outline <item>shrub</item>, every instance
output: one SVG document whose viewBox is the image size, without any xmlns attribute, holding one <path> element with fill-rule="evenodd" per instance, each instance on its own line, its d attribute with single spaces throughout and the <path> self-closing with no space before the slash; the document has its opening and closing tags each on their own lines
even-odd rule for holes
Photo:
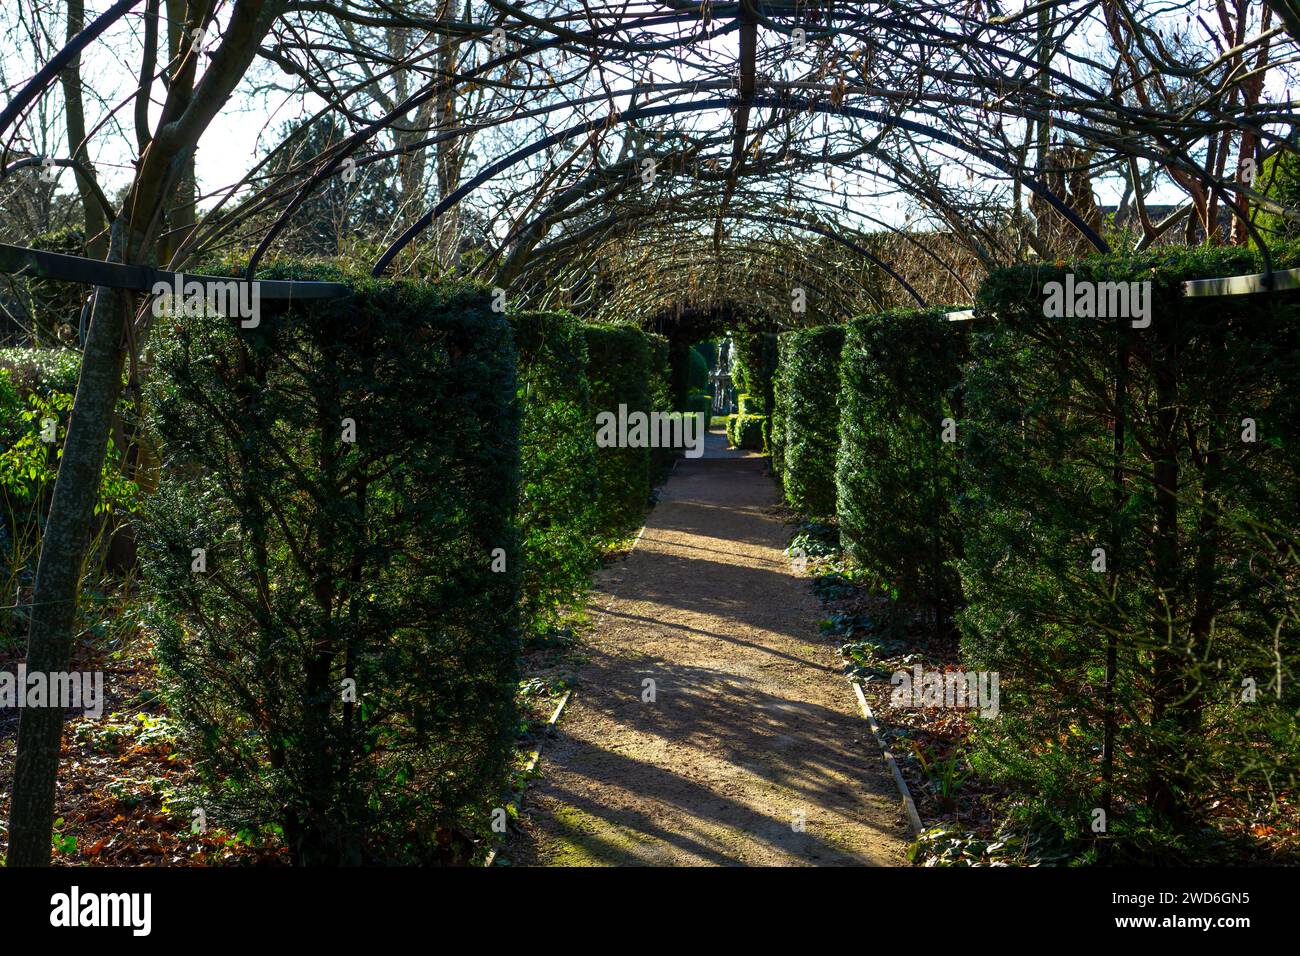
<svg viewBox="0 0 1300 956">
<path fill-rule="evenodd" d="M 691 393 L 685 407 L 685 412 L 704 415 L 706 423 L 712 415 L 713 397 L 706 391 L 696 391 Z"/>
<path fill-rule="evenodd" d="M 825 326 L 788 332 L 780 336 L 780 365 L 774 391 L 779 411 L 774 410 L 773 447 L 780 443 L 785 501 L 799 514 L 810 519 L 824 519 L 836 513 L 836 460 L 839 441 L 840 394 L 839 359 L 845 333 L 842 326 Z"/>
<path fill-rule="evenodd" d="M 777 369 L 773 377 L 773 403 L 767 426 L 767 446 L 769 451 L 771 472 L 773 478 L 784 497 L 785 469 L 785 448 L 787 436 L 786 411 L 788 400 L 785 394 L 785 382 L 782 370 L 785 360 L 785 352 L 788 347 L 788 340 L 783 336 L 778 336 L 777 347 Z"/>
<path fill-rule="evenodd" d="M 674 400 L 670 379 L 670 348 L 668 340 L 664 336 L 654 333 L 645 333 L 650 347 L 650 375 L 649 380 L 651 404 L 649 409 L 667 414 L 680 409 L 682 405 Z M 650 483 L 652 487 L 666 480 L 675 460 L 682 455 L 681 449 L 661 445 L 650 449 Z"/>
<path fill-rule="evenodd" d="M 924 602 L 942 619 L 953 611 L 959 596 L 956 573 L 949 562 L 960 552 L 960 530 L 952 505 L 958 490 L 958 444 L 945 442 L 943 419 L 961 419 L 960 386 L 966 326 L 946 320 L 940 310 L 889 312 L 856 320 L 846 325 L 839 365 L 842 387 L 835 478 L 841 539 L 847 551 L 905 602 Z"/>
<path fill-rule="evenodd" d="M 767 420 L 765 416 L 757 415 L 734 414 L 727 417 L 727 436 L 732 447 L 764 451 L 764 425 Z"/>
<path fill-rule="evenodd" d="M 1151 326 L 1133 329 L 1127 320 L 1044 318 L 1044 284 L 1064 281 L 1065 268 L 1025 267 L 996 271 L 981 289 L 977 312 L 996 321 L 975 337 L 966 393 L 965 557 L 960 566 L 968 606 L 961 616 L 964 650 L 973 665 L 1001 673 L 1001 718 L 979 723 L 978 767 L 1041 795 L 1043 808 L 1071 838 L 1091 839 L 1092 808 L 1112 805 L 1107 839 L 1135 847 L 1191 835 L 1229 793 L 1242 819 L 1266 808 L 1277 780 L 1296 778 L 1300 739 L 1295 716 L 1300 699 L 1292 674 L 1299 649 L 1295 527 L 1300 526 L 1300 310 L 1291 296 L 1184 299 L 1182 279 L 1258 271 L 1259 262 L 1243 249 L 1088 260 L 1070 267 L 1076 281 L 1152 282 Z M 1254 703 L 1243 703 L 1243 680 L 1260 682 Z M 1243 441 L 1245 418 L 1254 419 L 1258 441 Z M 1100 759 L 1113 733 L 1113 770 Z"/>
<path fill-rule="evenodd" d="M 297 864 L 412 862 L 465 857 L 460 831 L 499 790 L 514 734 L 513 695 L 517 683 L 519 555 L 514 524 L 519 475 L 515 353 L 506 319 L 492 312 L 487 289 L 350 279 L 352 296 L 265 311 L 254 330 L 215 317 L 175 324 L 160 340 L 148 397 L 171 467 L 142 524 L 154 631 L 170 709 L 196 759 L 209 818 L 239 830 L 278 825 Z M 332 271 L 279 268 L 267 277 L 344 280 Z"/>
<path fill-rule="evenodd" d="M 756 412 L 763 415 L 772 405 L 773 379 L 777 364 L 777 338 L 775 334 L 748 330 L 743 330 L 733 334 L 733 387 L 739 392 L 750 393 L 756 403 L 761 403 L 762 412 Z M 741 409 L 740 414 L 747 414 Z"/>
<path fill-rule="evenodd" d="M 692 394 L 708 388 L 708 365 L 704 357 L 696 348 L 677 338 L 670 343 L 669 363 L 670 369 L 670 382 L 674 409 L 684 410 Z"/>
<path fill-rule="evenodd" d="M 520 506 L 523 619 L 532 630 L 541 631 L 554 623 L 557 612 L 584 594 L 596 562 L 598 483 L 590 389 L 587 378 L 587 346 L 581 323 L 569 314 L 528 312 L 512 317 L 519 360 L 521 489 Z"/>
<path fill-rule="evenodd" d="M 626 405 L 628 411 L 651 411 L 653 407 L 652 350 L 649 337 L 637 327 L 616 325 L 588 325 L 584 328 L 589 356 L 588 376 L 591 390 L 592 408 L 595 414 L 605 411 L 617 414 L 620 405 Z M 651 469 L 650 448 L 597 448 L 598 496 L 597 522 L 602 539 L 607 543 L 620 539 L 640 525 L 649 501 Z"/>
<path fill-rule="evenodd" d="M 17 607 L 5 614 L 0 629 L 0 647 L 20 643 L 26 635 L 29 616 L 24 597 L 30 593 L 41 548 L 45 516 L 53 493 L 61 451 L 80 368 L 80 353 L 66 349 L 0 349 L 0 587 Z M 138 502 L 138 484 L 123 474 L 120 438 L 122 430 L 116 428 L 109 442 L 93 517 L 91 559 L 84 570 L 83 592 L 93 599 L 103 594 L 109 555 L 106 545 Z M 80 602 L 77 613 L 83 617 L 78 630 L 99 636 L 104 609 L 94 600 Z"/>
<path fill-rule="evenodd" d="M 703 354 L 695 348 L 691 348 L 688 353 L 689 366 L 687 379 L 689 391 L 706 391 L 709 384 L 709 365 Z"/>
<path fill-rule="evenodd" d="M 0 368 L 8 371 L 14 388 L 22 395 L 37 394 L 45 398 L 54 393 L 75 394 L 80 372 L 80 352 L 70 348 L 55 347 L 51 348 L 10 348 L 0 349 Z"/>
</svg>

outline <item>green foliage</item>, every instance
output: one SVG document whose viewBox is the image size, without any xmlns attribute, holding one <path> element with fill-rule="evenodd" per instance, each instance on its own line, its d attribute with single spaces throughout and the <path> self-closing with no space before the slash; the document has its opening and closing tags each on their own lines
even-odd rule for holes
<svg viewBox="0 0 1300 956">
<path fill-rule="evenodd" d="M 651 381 L 653 354 L 650 337 L 637 327 L 618 325 L 587 325 L 585 335 L 589 358 L 588 373 L 593 414 L 609 411 L 617 415 L 620 405 L 626 405 L 628 411 L 652 411 L 655 395 Z M 650 448 L 597 448 L 598 497 L 597 524 L 601 538 L 606 544 L 618 540 L 640 525 L 649 501 L 651 472 Z"/>
<path fill-rule="evenodd" d="M 1293 213 L 1300 215 L 1300 155 L 1291 148 L 1283 148 L 1264 161 L 1254 184 L 1256 190 Z M 1292 221 L 1277 213 L 1256 204 L 1253 210 L 1254 222 L 1261 235 L 1271 245 L 1278 240 L 1292 240 L 1300 238 L 1300 221 Z"/>
<path fill-rule="evenodd" d="M 554 624 L 565 606 L 579 599 L 586 589 L 597 558 L 596 547 L 598 484 L 590 389 L 587 378 L 587 345 L 580 321 L 565 313 L 527 313 L 512 316 L 519 361 L 518 371 L 522 417 L 520 429 L 521 482 L 520 506 L 523 616 L 528 628 L 539 633 Z"/>
<path fill-rule="evenodd" d="M 891 312 L 856 320 L 846 325 L 839 367 L 841 378 L 839 444 L 835 476 L 842 541 L 847 551 L 905 603 L 923 602 L 946 617 L 958 602 L 958 579 L 950 561 L 960 553 L 960 527 L 952 505 L 958 492 L 959 445 L 943 441 L 943 419 L 961 420 L 960 387 L 966 327 L 943 318 L 939 310 Z"/>
<path fill-rule="evenodd" d="M 74 394 L 80 374 L 80 352 L 70 348 L 0 348 L 0 370 L 8 370 L 13 387 L 22 395 L 36 393 L 46 397 L 55 392 Z"/>
<path fill-rule="evenodd" d="M 684 410 L 691 395 L 696 392 L 706 390 L 709 384 L 708 377 L 709 367 L 703 355 L 695 347 L 688 345 L 684 340 L 676 339 L 670 343 L 669 364 L 673 409 Z"/>
<path fill-rule="evenodd" d="M 773 380 L 777 365 L 777 338 L 776 334 L 745 330 L 732 334 L 733 350 L 733 386 L 737 391 L 750 394 L 758 405 L 749 414 L 766 414 L 767 409 L 772 408 L 773 390 Z M 742 407 L 739 414 L 748 414 Z"/>
<path fill-rule="evenodd" d="M 489 290 L 469 285 L 421 285 L 344 277 L 331 270 L 276 268 L 264 277 L 348 281 L 352 296 L 264 312 L 253 330 L 216 318 L 177 323 L 159 344 L 147 399 L 170 462 L 167 477 L 141 524 L 157 651 L 171 713 L 199 771 L 208 815 L 234 831 L 276 823 L 299 864 L 399 863 L 466 858 L 466 816 L 497 796 L 512 746 L 518 666 L 519 552 L 514 524 L 519 480 L 517 383 L 511 331 L 504 317 L 491 312 Z M 194 573 L 194 548 L 206 548 L 206 572 Z M 505 557 L 505 571 L 491 570 L 496 549 Z"/>
<path fill-rule="evenodd" d="M 960 620 L 967 663 L 1001 673 L 1001 718 L 978 722 L 972 764 L 983 774 L 1040 796 L 1036 811 L 1070 840 L 1091 840 L 1091 810 L 1104 799 L 1100 753 L 1108 720 L 1115 732 L 1113 806 L 1107 841 L 1173 858 L 1225 797 L 1266 807 L 1279 787 L 1293 787 L 1300 769 L 1299 691 L 1294 672 L 1300 645 L 1296 530 L 1300 522 L 1300 312 L 1294 296 L 1184 299 L 1183 279 L 1260 271 L 1259 261 L 1247 250 L 1233 249 L 1085 260 L 1069 268 L 1077 281 L 1152 282 L 1152 326 L 1135 330 L 1127 320 L 1044 318 L 1044 284 L 1064 279 L 1064 268 L 1022 267 L 994 272 L 981 290 L 977 312 L 997 319 L 974 337 L 966 389 L 964 490 L 965 557 L 960 566 L 967 606 Z M 1105 704 L 1108 645 L 1114 641 L 1114 713 Z M 1125 450 L 1116 458 L 1114 424 L 1122 416 Z M 1255 421 L 1259 440 L 1243 441 L 1245 418 Z M 1258 682 L 1258 697 L 1243 699 L 1245 681 Z"/>
<path fill-rule="evenodd" d="M 44 519 L 53 493 L 68 418 L 73 402 L 73 393 L 56 388 L 67 380 L 60 374 L 52 374 L 53 385 L 39 376 L 44 371 L 64 372 L 66 365 L 61 359 L 43 365 L 39 360 L 21 361 L 15 363 L 22 376 L 21 384 L 15 384 L 15 372 L 0 360 L 0 586 L 9 597 L 29 595 L 41 546 Z M 101 545 L 125 515 L 137 508 L 139 488 L 121 473 L 119 451 L 110 438 L 94 512 L 92 555 L 85 572 L 85 591 L 92 595 L 98 592 L 103 574 L 104 551 Z M 0 648 L 19 643 L 26 633 L 29 615 L 25 606 L 4 614 L 0 635 Z M 85 632 L 95 634 L 90 617 L 96 613 L 94 600 L 78 607 Z M 64 350 L 5 350 L 6 358 L 25 352 L 42 359 L 47 351 L 61 356 Z M 70 379 L 75 390 L 77 364 Z"/>
<path fill-rule="evenodd" d="M 836 511 L 835 469 L 839 441 L 840 395 L 839 362 L 845 332 L 842 325 L 789 331 L 779 337 L 780 364 L 774 391 L 777 407 L 774 411 L 772 448 L 780 447 L 780 465 L 785 500 L 800 515 L 815 519 L 833 516 Z"/>
<path fill-rule="evenodd" d="M 651 410 L 666 413 L 681 409 L 682 403 L 674 400 L 674 394 L 671 386 L 670 349 L 668 340 L 663 336 L 653 333 L 646 333 L 650 348 L 650 382 Z M 681 456 L 681 449 L 661 446 L 650 449 L 650 482 L 652 487 L 666 480 L 675 460 Z"/>
<path fill-rule="evenodd" d="M 731 445 L 736 448 L 756 450 L 761 451 L 765 449 L 764 436 L 764 426 L 767 420 L 766 416 L 747 414 L 734 414 L 727 417 L 727 436 Z"/>
<path fill-rule="evenodd" d="M 702 391 L 707 390 L 709 383 L 708 375 L 709 367 L 705 357 L 695 348 L 690 348 L 688 352 L 688 360 L 689 366 L 687 380 L 689 391 Z"/>
<path fill-rule="evenodd" d="M 767 426 L 767 439 L 772 477 L 784 496 L 784 490 L 786 466 L 786 446 L 788 435 L 788 425 L 786 419 L 788 399 L 785 393 L 786 383 L 782 369 L 786 360 L 786 350 L 790 347 L 788 339 L 783 336 L 778 336 L 777 347 L 777 369 L 773 377 L 773 403 Z"/>
<path fill-rule="evenodd" d="M 713 397 L 706 391 L 694 391 L 689 396 L 684 410 L 688 413 L 701 414 L 705 417 L 706 423 L 712 415 Z"/>
</svg>

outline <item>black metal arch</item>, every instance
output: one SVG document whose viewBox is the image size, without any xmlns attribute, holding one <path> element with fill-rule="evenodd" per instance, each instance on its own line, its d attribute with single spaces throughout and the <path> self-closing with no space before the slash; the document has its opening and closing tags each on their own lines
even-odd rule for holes
<svg viewBox="0 0 1300 956">
<path fill-rule="evenodd" d="M 738 106 L 740 101 L 735 97 L 717 97 L 687 102 L 635 108 L 577 124 L 542 138 L 496 161 L 447 196 L 408 228 L 381 256 L 372 270 L 373 276 L 381 276 L 401 250 L 449 209 L 481 185 L 520 162 L 550 147 L 578 136 L 640 119 L 711 109 L 727 109 Z M 841 106 L 789 96 L 773 97 L 755 94 L 753 104 L 778 109 L 798 109 L 834 115 L 845 115 L 906 129 L 919 135 L 945 143 L 983 161 L 1022 183 L 1050 205 L 1080 231 L 1097 250 L 1104 253 L 1111 252 L 1108 244 L 1067 205 L 1035 178 L 1026 174 L 984 149 L 961 142 L 958 138 L 921 123 L 858 107 Z"/>
</svg>

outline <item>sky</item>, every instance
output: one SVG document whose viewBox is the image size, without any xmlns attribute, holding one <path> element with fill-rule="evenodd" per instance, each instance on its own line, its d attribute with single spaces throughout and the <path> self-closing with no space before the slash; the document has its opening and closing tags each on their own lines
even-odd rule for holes
<svg viewBox="0 0 1300 956">
<path fill-rule="evenodd" d="M 280 85 L 288 79 L 267 63 L 259 63 L 207 132 L 196 154 L 201 193 L 208 193 L 239 181 L 257 157 L 275 143 L 284 124 L 311 112 L 322 105 L 309 96 L 304 98 Z M 139 46 L 134 20 L 113 26 L 83 57 L 83 73 L 89 87 L 87 109 L 90 124 L 107 116 L 108 128 L 92 142 L 91 152 L 110 196 L 128 180 L 135 137 L 129 127 L 131 115 L 129 100 Z M 24 47 L 21 34 L 10 36 L 0 60 L 6 82 L 14 84 L 32 73 L 36 59 L 30 43 Z M 884 200 L 869 212 L 886 221 L 902 226 L 908 216 L 907 204 L 901 200 Z M 736 57 L 736 36 L 732 35 L 701 45 L 701 52 L 731 61 Z M 1113 182 L 1094 183 L 1100 203 L 1113 204 L 1119 197 L 1119 185 Z M 679 64 L 664 62 L 654 68 L 659 79 L 689 79 Z M 1166 187 L 1149 200 L 1156 203 L 1174 201 L 1178 193 Z M 726 112 L 697 119 L 700 126 L 729 122 Z M 107 7 L 109 0 L 90 0 L 89 17 Z M 547 118 L 552 129 L 571 120 L 561 112 Z M 71 172 L 63 172 L 60 187 L 70 191 L 74 185 Z M 505 145 L 481 139 L 482 152 Z M 818 172 L 823 190 L 829 192 L 832 184 Z M 115 128 L 115 115 L 128 123 L 127 129 Z M 1090 41 L 1085 32 L 1075 41 L 1085 45 Z M 66 153 L 66 147 L 55 143 L 54 150 Z M 47 44 L 44 55 L 51 53 L 55 45 Z M 50 102 L 51 116 L 58 106 Z M 158 104 L 152 108 L 156 120 Z M 1281 79 L 1271 85 L 1280 88 Z"/>
</svg>

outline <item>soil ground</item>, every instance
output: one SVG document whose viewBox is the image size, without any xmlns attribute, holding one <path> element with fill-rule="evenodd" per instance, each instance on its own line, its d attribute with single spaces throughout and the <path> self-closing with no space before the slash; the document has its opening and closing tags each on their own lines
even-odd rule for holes
<svg viewBox="0 0 1300 956">
<path fill-rule="evenodd" d="M 598 574 L 592 596 L 593 625 L 573 699 L 542 754 L 541 777 L 529 787 L 519 831 L 504 854 L 515 865 L 901 865 L 908 835 L 900 800 L 840 666 L 835 644 L 818 634 L 819 604 L 782 552 L 790 536 L 762 456 L 728 450 L 721 435 L 710 433 L 704 458 L 680 460 L 632 555 Z"/>
</svg>

